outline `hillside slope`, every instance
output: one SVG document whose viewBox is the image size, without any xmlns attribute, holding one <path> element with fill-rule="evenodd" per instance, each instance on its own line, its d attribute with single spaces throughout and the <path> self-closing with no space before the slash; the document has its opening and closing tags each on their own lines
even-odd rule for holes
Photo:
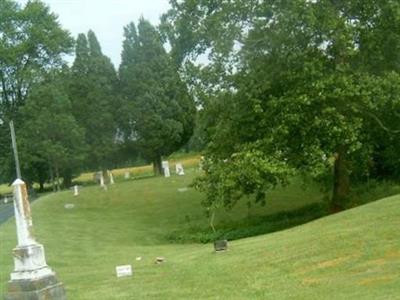
<svg viewBox="0 0 400 300">
<path fill-rule="evenodd" d="M 182 245 L 170 244 L 164 237 L 166 233 L 179 227 L 187 214 L 193 219 L 202 214 L 199 204 L 202 196 L 193 191 L 177 192 L 177 188 L 187 186 L 191 178 L 172 177 L 168 179 L 159 178 L 121 183 L 111 187 L 106 193 L 97 187 L 85 188 L 77 198 L 66 192 L 44 197 L 33 204 L 34 221 L 38 240 L 45 245 L 48 263 L 65 283 L 69 299 L 79 300 L 102 299 L 106 300 L 117 299 L 400 299 L 400 196 L 388 198 L 281 232 L 230 242 L 228 252 L 214 253 L 211 245 L 191 244 Z M 11 220 L 0 227 L 0 276 L 2 293 L 12 267 L 11 250 L 15 245 L 14 224 Z M 133 264 L 134 276 L 130 278 L 116 279 L 115 274 L 115 265 Z M 158 265 L 153 262 L 157 256 L 165 256 L 165 263 Z M 69 210 L 64 208 L 64 203 L 74 203 L 76 208 Z"/>
</svg>

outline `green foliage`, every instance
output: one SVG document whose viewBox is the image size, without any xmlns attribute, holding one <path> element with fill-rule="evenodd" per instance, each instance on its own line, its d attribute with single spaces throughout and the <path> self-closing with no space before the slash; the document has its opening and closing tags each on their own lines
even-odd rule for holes
<svg viewBox="0 0 400 300">
<path fill-rule="evenodd" d="M 9 121 L 13 118 L 16 128 L 20 127 L 22 123 L 20 108 L 25 102 L 31 90 L 32 86 L 43 81 L 46 73 L 55 68 L 60 68 L 63 64 L 62 56 L 72 51 L 73 41 L 68 32 L 61 28 L 57 18 L 42 1 L 29 1 L 22 7 L 14 0 L 0 0 L 0 6 L 0 166 L 0 181 L 10 181 L 15 178 L 14 165 L 12 155 L 10 134 L 8 126 Z"/>
<path fill-rule="evenodd" d="M 159 34 L 156 30 L 148 21 L 141 19 L 137 27 L 132 23 L 125 27 L 122 60 L 119 71 L 121 82 L 121 90 L 126 102 L 124 126 L 125 132 L 125 139 L 134 141 L 138 146 L 143 157 L 154 163 L 156 172 L 161 170 L 161 156 L 166 156 L 177 150 L 187 143 L 193 132 L 194 115 L 195 111 L 194 104 L 175 67 L 164 48 Z"/>
<path fill-rule="evenodd" d="M 258 176 L 266 159 L 280 162 L 286 168 L 306 173 L 319 180 L 331 176 L 332 205 L 338 207 L 343 206 L 349 195 L 351 181 L 364 180 L 371 174 L 393 173 L 399 157 L 389 142 L 397 140 L 400 105 L 399 50 L 400 30 L 398 23 L 400 16 L 397 1 L 273 1 L 236 1 L 233 6 L 221 1 L 205 1 L 200 3 L 188 1 L 172 1 L 172 8 L 163 18 L 162 30 L 172 46 L 177 58 L 204 110 L 204 114 L 211 116 L 207 124 L 208 155 L 218 172 L 209 166 L 199 188 L 207 192 L 210 202 L 222 203 L 226 206 L 233 204 L 247 191 L 254 193 L 257 199 L 277 182 L 275 176 Z M 258 159 L 248 171 L 242 164 L 233 181 L 231 165 L 218 162 L 243 152 L 243 158 L 250 151 L 258 151 Z M 199 55 L 208 53 L 209 65 L 193 67 Z M 391 48 L 383 36 L 389 36 L 393 44 Z M 240 181 L 241 172 L 246 180 Z M 286 173 L 281 172 L 281 181 Z M 261 182 L 270 181 L 270 185 Z"/>
<path fill-rule="evenodd" d="M 233 154 L 230 158 L 214 160 L 207 158 L 202 163 L 202 167 L 205 171 L 205 175 L 198 177 L 193 184 L 199 190 L 206 193 L 207 197 L 203 204 L 207 209 L 213 209 L 224 206 L 229 208 L 233 206 L 239 199 L 246 195 L 250 195 L 255 194 L 255 202 L 265 203 L 265 194 L 267 190 L 275 188 L 278 185 L 287 183 L 287 179 L 291 171 L 285 162 L 270 158 L 266 158 L 262 151 L 249 150 Z"/>
</svg>

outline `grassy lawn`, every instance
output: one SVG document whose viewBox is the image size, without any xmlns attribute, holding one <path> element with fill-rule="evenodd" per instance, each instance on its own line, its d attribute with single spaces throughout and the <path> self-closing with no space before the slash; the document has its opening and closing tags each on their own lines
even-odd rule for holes
<svg viewBox="0 0 400 300">
<path fill-rule="evenodd" d="M 207 220 L 200 205 L 202 195 L 191 189 L 183 192 L 177 190 L 188 186 L 197 170 L 187 170 L 188 176 L 121 181 L 105 191 L 96 186 L 83 188 L 79 197 L 73 197 L 70 191 L 45 196 L 32 204 L 37 240 L 45 245 L 48 264 L 54 269 L 66 286 L 69 299 L 79 300 L 102 299 L 106 300 L 117 299 L 400 299 L 400 204 L 400 196 L 395 196 L 284 231 L 230 242 L 228 252 L 214 254 L 211 244 L 188 243 L 182 244 L 171 243 L 167 237 L 171 232 L 193 226 L 207 227 Z M 298 182 L 282 190 L 277 190 L 270 194 L 266 206 L 261 208 L 253 207 L 249 213 L 245 205 L 239 206 L 229 213 L 219 212 L 217 225 L 231 219 L 236 221 L 298 208 L 320 201 L 321 196 L 315 188 L 306 189 Z M 11 250 L 16 244 L 14 221 L 10 220 L 0 227 L 0 290 L 3 294 L 12 268 Z M 115 265 L 132 264 L 134 269 L 134 277 L 117 279 L 115 275 Z M 159 265 L 154 263 L 156 256 L 165 256 L 166 262 Z M 67 210 L 63 207 L 67 203 L 74 203 L 76 208 Z M 143 260 L 135 261 L 140 256 Z"/>
</svg>

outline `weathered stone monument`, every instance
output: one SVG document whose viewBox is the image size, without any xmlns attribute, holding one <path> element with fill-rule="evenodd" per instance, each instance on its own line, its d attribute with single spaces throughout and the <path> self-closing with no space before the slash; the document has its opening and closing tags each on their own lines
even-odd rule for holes
<svg viewBox="0 0 400 300">
<path fill-rule="evenodd" d="M 169 162 L 167 161 L 162 161 L 162 167 L 164 172 L 164 176 L 166 177 L 170 177 L 170 175 Z"/>
<path fill-rule="evenodd" d="M 182 163 L 177 163 L 176 166 L 176 174 L 182 176 L 184 175 L 184 171 Z"/>
<path fill-rule="evenodd" d="M 20 179 L 16 179 L 13 184 L 14 206 L 18 244 L 13 251 L 14 263 L 14 270 L 11 274 L 11 279 L 8 284 L 8 288 L 5 297 L 6 300 L 42 300 L 46 299 L 53 300 L 66 300 L 65 290 L 62 283 L 58 281 L 55 273 L 46 263 L 45 258 L 44 247 L 35 240 L 33 234 L 33 227 L 29 200 L 25 183 Z"/>
</svg>

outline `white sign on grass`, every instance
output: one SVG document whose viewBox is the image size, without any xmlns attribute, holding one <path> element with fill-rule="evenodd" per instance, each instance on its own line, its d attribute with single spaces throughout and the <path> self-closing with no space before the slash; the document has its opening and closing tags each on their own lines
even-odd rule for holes
<svg viewBox="0 0 400 300">
<path fill-rule="evenodd" d="M 130 265 L 121 265 L 116 267 L 116 271 L 117 277 L 123 277 L 132 276 L 132 266 Z"/>
</svg>

